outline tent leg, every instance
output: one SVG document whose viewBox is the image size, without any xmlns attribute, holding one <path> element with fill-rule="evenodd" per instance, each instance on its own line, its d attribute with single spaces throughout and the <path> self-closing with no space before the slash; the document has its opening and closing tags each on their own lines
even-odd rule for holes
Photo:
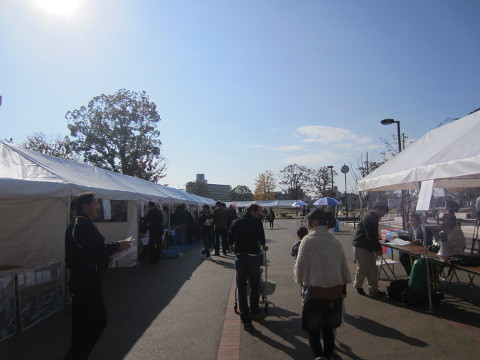
<svg viewBox="0 0 480 360">
<path fill-rule="evenodd" d="M 424 210 L 422 213 L 422 225 L 423 239 L 424 245 L 423 243 L 424 252 L 424 256 L 427 262 L 427 280 L 428 302 L 428 307 L 429 305 L 428 311 L 429 313 L 433 313 L 432 297 L 432 287 L 430 275 L 430 266 L 428 266 L 429 263 L 427 253 L 427 240 L 425 226 L 426 213 Z M 434 265 L 433 263 L 430 264 Z"/>
</svg>

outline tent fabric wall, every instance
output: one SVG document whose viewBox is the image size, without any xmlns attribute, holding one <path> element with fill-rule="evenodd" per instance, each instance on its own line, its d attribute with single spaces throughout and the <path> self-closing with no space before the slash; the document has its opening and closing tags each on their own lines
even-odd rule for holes
<svg viewBox="0 0 480 360">
<path fill-rule="evenodd" d="M 434 188 L 466 187 L 480 187 L 480 143 L 479 139 L 480 129 L 480 110 L 463 118 L 430 131 L 416 141 L 403 151 L 388 161 L 363 179 L 358 182 L 358 191 L 380 191 L 417 189 L 421 181 L 434 180 Z"/>
<path fill-rule="evenodd" d="M 67 198 L 59 198 L 37 199 L 3 199 L 0 203 L 0 264 L 11 265 L 20 265 L 32 263 L 41 263 L 64 260 L 64 235 L 68 220 L 68 213 Z"/>
<path fill-rule="evenodd" d="M 137 237 L 137 202 L 154 201 L 164 203 L 184 203 L 200 205 L 214 200 L 195 198 L 184 192 L 130 176 L 112 172 L 82 163 L 54 157 L 0 141 L 0 264 L 13 265 L 20 265 L 33 262 L 38 263 L 62 260 L 64 256 L 64 233 L 67 225 L 69 210 L 68 199 L 83 192 L 94 191 L 99 198 L 111 200 L 128 200 L 128 221 L 124 223 L 96 223 L 108 241 L 123 239 L 129 236 Z"/>
</svg>

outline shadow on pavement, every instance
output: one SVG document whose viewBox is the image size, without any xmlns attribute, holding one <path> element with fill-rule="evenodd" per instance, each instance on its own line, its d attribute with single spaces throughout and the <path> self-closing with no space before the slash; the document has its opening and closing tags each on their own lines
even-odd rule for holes
<svg viewBox="0 0 480 360">
<path fill-rule="evenodd" d="M 366 332 L 375 336 L 388 338 L 398 340 L 406 343 L 410 345 L 420 347 L 424 347 L 428 346 L 428 344 L 420 340 L 407 336 L 401 332 L 393 328 L 384 325 L 380 323 L 362 316 L 354 316 L 347 314 L 344 315 L 345 322 L 353 326 L 362 331 Z"/>
<path fill-rule="evenodd" d="M 96 346 L 91 358 L 112 359 L 123 359 L 149 326 L 176 295 L 203 260 L 194 261 L 195 254 L 187 254 L 193 258 L 186 262 L 181 259 L 163 259 L 157 264 L 131 268 L 112 269 L 105 273 L 103 283 L 105 301 L 109 322 L 105 331 Z M 70 342 L 70 305 L 40 323 L 0 343 L 0 359 L 19 360 L 42 360 L 61 359 L 67 350 Z M 25 344 L 35 344 L 35 350 L 30 346 Z"/>
<path fill-rule="evenodd" d="M 271 308 L 272 311 L 266 319 L 261 321 L 261 326 L 284 341 L 280 342 L 265 334 L 258 330 L 251 333 L 251 335 L 273 348 L 281 351 L 293 359 L 301 360 L 306 359 L 311 360 L 312 357 L 310 347 L 299 339 L 299 337 L 306 337 L 306 333 L 300 328 L 300 318 L 299 314 L 290 311 L 279 307 Z M 285 342 L 289 344 L 284 344 Z"/>
</svg>

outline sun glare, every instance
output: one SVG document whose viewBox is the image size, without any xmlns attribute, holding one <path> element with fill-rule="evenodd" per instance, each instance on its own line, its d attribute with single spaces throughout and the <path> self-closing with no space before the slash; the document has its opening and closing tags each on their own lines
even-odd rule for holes
<svg viewBox="0 0 480 360">
<path fill-rule="evenodd" d="M 35 2 L 40 8 L 49 13 L 56 15 L 62 15 L 67 16 L 73 14 L 78 8 L 80 4 L 81 0 L 35 0 Z"/>
</svg>

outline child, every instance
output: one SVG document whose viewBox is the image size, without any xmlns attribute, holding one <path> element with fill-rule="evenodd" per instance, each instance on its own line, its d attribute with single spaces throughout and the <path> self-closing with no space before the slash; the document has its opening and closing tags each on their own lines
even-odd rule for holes
<svg viewBox="0 0 480 360">
<path fill-rule="evenodd" d="M 304 236 L 306 236 L 308 233 L 308 229 L 305 227 L 300 227 L 297 231 L 297 236 L 299 240 L 294 244 L 292 248 L 291 255 L 296 258 L 298 254 L 298 250 L 300 245 L 300 243 Z"/>
</svg>

